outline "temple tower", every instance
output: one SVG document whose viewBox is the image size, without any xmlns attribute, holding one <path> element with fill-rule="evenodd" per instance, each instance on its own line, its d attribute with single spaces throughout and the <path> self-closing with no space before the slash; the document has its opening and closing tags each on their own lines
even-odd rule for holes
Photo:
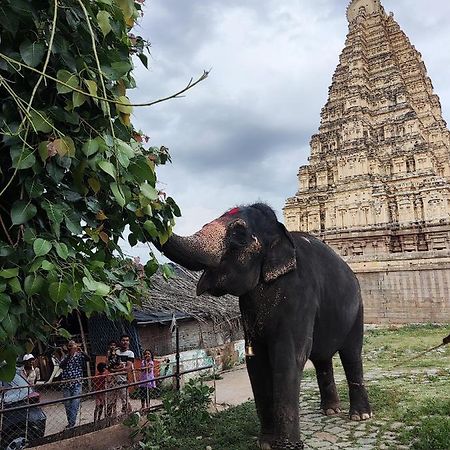
<svg viewBox="0 0 450 450">
<path fill-rule="evenodd" d="M 347 9 L 349 32 L 329 89 L 328 99 L 322 110 L 319 131 L 311 137 L 309 164 L 301 167 L 298 173 L 299 189 L 295 196 L 287 199 L 284 211 L 286 227 L 290 230 L 303 230 L 319 236 L 347 260 L 358 275 L 366 300 L 366 314 L 372 322 L 448 321 L 450 316 L 450 133 L 442 116 L 439 98 L 435 93 L 421 56 L 395 21 L 392 13 L 387 15 L 379 0 L 352 0 Z M 416 313 L 402 312 L 413 306 Z"/>
</svg>

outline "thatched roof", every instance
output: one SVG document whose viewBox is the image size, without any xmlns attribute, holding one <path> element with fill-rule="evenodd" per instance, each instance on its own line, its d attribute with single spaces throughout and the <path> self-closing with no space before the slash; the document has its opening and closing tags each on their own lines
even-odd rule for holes
<svg viewBox="0 0 450 450">
<path fill-rule="evenodd" d="M 238 297 L 227 295 L 220 297 L 214 297 L 210 295 L 204 294 L 200 296 L 196 296 L 196 286 L 201 274 L 200 272 L 193 272 L 176 265 L 172 265 L 175 275 L 166 281 L 160 272 L 156 273 L 151 279 L 151 283 L 152 287 L 147 298 L 143 299 L 141 307 L 137 308 L 135 315 L 146 314 L 162 317 L 170 317 L 174 311 L 178 317 L 192 317 L 198 320 L 203 321 L 207 319 L 212 319 L 215 323 L 227 322 L 240 316 L 238 300 Z"/>
</svg>

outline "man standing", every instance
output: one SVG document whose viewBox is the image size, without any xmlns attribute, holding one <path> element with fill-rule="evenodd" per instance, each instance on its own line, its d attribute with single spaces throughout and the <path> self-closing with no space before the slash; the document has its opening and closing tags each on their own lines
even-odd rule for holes
<svg viewBox="0 0 450 450">
<path fill-rule="evenodd" d="M 120 362 L 121 363 L 110 368 L 110 372 L 116 373 L 116 383 L 123 386 L 123 388 L 118 390 L 118 397 L 120 398 L 122 405 L 122 413 L 126 413 L 131 412 L 132 408 L 128 398 L 128 392 L 127 388 L 128 382 L 128 375 L 131 375 L 132 382 L 135 382 L 134 363 L 134 352 L 129 349 L 130 343 L 130 337 L 127 335 L 122 335 L 120 339 L 120 347 L 116 351 L 116 355 Z"/>
<path fill-rule="evenodd" d="M 60 367 L 62 370 L 63 390 L 63 397 L 66 398 L 77 396 L 81 394 L 82 387 L 81 380 L 83 376 L 83 371 L 86 361 L 90 361 L 90 357 L 85 353 L 80 350 L 80 346 L 74 341 L 70 340 L 67 345 L 68 353 L 62 360 L 60 363 Z M 68 423 L 67 428 L 71 428 L 75 426 L 77 416 L 81 400 L 79 397 L 74 399 L 69 399 L 65 401 L 65 406 Z M 74 380 L 72 381 L 65 381 L 67 380 Z"/>
</svg>

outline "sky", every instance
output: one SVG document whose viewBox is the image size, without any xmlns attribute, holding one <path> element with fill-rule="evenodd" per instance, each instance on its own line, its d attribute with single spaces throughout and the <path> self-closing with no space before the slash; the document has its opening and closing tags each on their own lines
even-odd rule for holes
<svg viewBox="0 0 450 450">
<path fill-rule="evenodd" d="M 283 221 L 282 209 L 286 199 L 294 195 L 298 189 L 297 174 L 299 166 L 307 164 L 310 137 L 318 130 L 321 110 L 327 99 L 328 89 L 348 32 L 346 14 L 348 0 L 146 0 L 143 17 L 134 32 L 151 41 L 148 71 L 138 62 L 134 74 L 138 88 L 128 93 L 134 102 L 150 101 L 176 92 L 185 87 L 191 77 L 196 78 L 205 70 L 212 69 L 207 79 L 186 93 L 184 98 L 171 100 L 148 108 L 134 108 L 133 125 L 150 136 L 151 146 L 168 146 L 173 163 L 158 169 L 159 187 L 176 200 L 182 211 L 174 231 L 180 235 L 189 235 L 233 206 L 263 201 L 273 207 L 279 220 Z M 450 28 L 447 21 L 450 16 L 450 2 L 446 0 L 381 0 L 386 12 L 393 11 L 395 19 L 422 56 L 442 106 L 444 119 L 450 122 Z M 147 260 L 148 250 L 144 245 L 130 249 L 125 245 L 125 251 Z"/>
</svg>

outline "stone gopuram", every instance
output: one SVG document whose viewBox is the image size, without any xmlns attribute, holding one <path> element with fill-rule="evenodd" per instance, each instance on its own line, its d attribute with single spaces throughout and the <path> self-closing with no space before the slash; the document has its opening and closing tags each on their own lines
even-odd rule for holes
<svg viewBox="0 0 450 450">
<path fill-rule="evenodd" d="M 307 231 L 320 237 L 348 262 L 359 278 L 364 299 L 366 323 L 450 322 L 450 133 L 442 116 L 439 98 L 435 93 L 421 56 L 395 21 L 392 13 L 387 15 L 379 0 L 353 0 L 347 8 L 349 32 L 329 89 L 328 101 L 322 109 L 319 132 L 311 137 L 309 164 L 301 167 L 298 173 L 299 189 L 295 196 L 287 199 L 284 210 L 287 229 Z"/>
</svg>

